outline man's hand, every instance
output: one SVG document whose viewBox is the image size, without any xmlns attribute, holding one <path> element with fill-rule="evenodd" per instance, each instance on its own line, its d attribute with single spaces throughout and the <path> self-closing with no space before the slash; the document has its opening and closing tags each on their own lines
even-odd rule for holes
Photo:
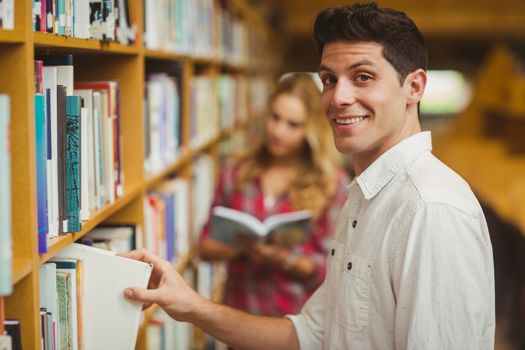
<svg viewBox="0 0 525 350">
<path fill-rule="evenodd" d="M 192 318 L 192 313 L 196 308 L 206 300 L 193 290 L 184 280 L 168 261 L 162 259 L 144 249 L 118 254 L 121 256 L 137 260 L 152 264 L 153 270 L 148 285 L 148 289 L 133 287 L 126 288 L 124 292 L 125 296 L 129 299 L 145 303 L 146 308 L 153 303 L 156 303 L 163 309 L 173 318 L 179 321 L 191 322 Z"/>
</svg>

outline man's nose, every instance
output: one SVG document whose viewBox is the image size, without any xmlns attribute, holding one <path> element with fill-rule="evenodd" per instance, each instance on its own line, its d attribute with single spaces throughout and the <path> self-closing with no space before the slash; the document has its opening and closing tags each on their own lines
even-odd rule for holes
<svg viewBox="0 0 525 350">
<path fill-rule="evenodd" d="M 331 101 L 332 106 L 339 106 L 350 105 L 354 103 L 356 99 L 355 96 L 355 89 L 353 85 L 349 82 L 344 79 L 339 79 L 334 87 L 332 96 Z"/>
</svg>

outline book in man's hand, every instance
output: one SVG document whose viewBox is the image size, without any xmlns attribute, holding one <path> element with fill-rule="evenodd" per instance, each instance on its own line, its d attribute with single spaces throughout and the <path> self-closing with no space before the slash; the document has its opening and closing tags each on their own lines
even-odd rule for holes
<svg viewBox="0 0 525 350">
<path fill-rule="evenodd" d="M 312 220 L 312 215 L 310 211 L 304 210 L 275 214 L 268 217 L 262 221 L 250 214 L 237 210 L 221 206 L 216 206 L 212 212 L 211 236 L 214 240 L 231 245 L 236 245 L 235 235 L 245 235 L 257 239 L 272 239 L 288 247 L 301 243 L 306 240 L 309 234 Z"/>
</svg>

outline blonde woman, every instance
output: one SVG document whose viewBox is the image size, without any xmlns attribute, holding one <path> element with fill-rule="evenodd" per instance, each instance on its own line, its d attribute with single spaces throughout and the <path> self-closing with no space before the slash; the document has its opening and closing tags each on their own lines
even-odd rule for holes
<svg viewBox="0 0 525 350">
<path fill-rule="evenodd" d="M 229 261 L 224 303 L 242 310 L 257 314 L 277 316 L 299 312 L 303 304 L 324 279 L 326 268 L 325 261 L 329 240 L 334 230 L 335 219 L 346 198 L 346 187 L 350 181 L 340 165 L 338 154 L 334 147 L 330 127 L 322 111 L 320 103 L 320 92 L 311 77 L 305 74 L 296 74 L 281 80 L 271 97 L 262 136 L 248 151 L 225 164 L 222 168 L 212 207 L 219 205 L 247 212 L 262 220 L 270 215 L 304 209 L 310 210 L 315 217 L 308 240 L 298 245 L 287 247 L 276 242 L 264 242 L 241 239 L 235 249 L 209 237 L 211 220 L 201 232 L 200 255 L 206 261 Z"/>
</svg>

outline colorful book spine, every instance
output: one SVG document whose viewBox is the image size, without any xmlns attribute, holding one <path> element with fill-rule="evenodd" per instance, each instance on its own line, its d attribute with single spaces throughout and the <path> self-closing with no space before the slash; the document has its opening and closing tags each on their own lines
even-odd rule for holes
<svg viewBox="0 0 525 350">
<path fill-rule="evenodd" d="M 38 241 L 39 253 L 46 253 L 48 250 L 48 233 L 49 229 L 47 201 L 47 180 L 46 176 L 47 170 L 47 146 L 46 137 L 47 132 L 46 128 L 45 97 L 41 94 L 36 94 L 34 98 L 35 106 L 35 146 L 36 169 L 37 191 L 37 197 Z"/>
<path fill-rule="evenodd" d="M 77 232 L 81 230 L 80 215 L 80 115 L 81 101 L 79 96 L 66 96 L 66 140 L 65 144 L 66 158 L 66 171 L 65 175 L 66 189 L 66 212 L 68 223 L 68 232 Z"/>
<path fill-rule="evenodd" d="M 10 107 L 10 101 L 8 95 L 0 95 L 0 193 L 2 194 L 0 197 L 0 295 L 9 295 L 12 291 L 12 245 L 11 222 L 11 179 L 10 166 L 9 137 Z"/>
</svg>

